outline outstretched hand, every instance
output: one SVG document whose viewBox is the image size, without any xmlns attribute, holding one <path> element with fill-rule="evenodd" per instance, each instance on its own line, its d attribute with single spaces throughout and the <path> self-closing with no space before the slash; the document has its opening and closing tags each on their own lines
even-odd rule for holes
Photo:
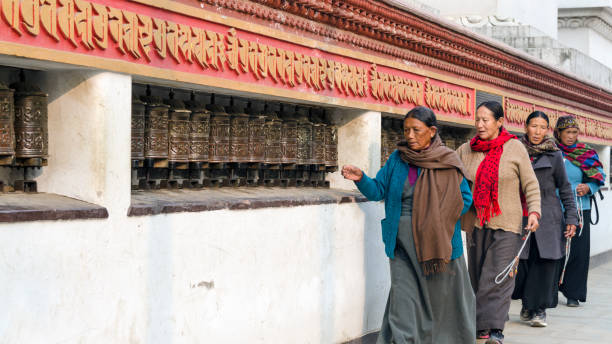
<svg viewBox="0 0 612 344">
<path fill-rule="evenodd" d="M 344 165 L 342 168 L 341 173 L 344 178 L 350 180 L 355 181 L 357 182 L 361 180 L 363 176 L 363 172 L 358 168 L 352 165 Z"/>
</svg>

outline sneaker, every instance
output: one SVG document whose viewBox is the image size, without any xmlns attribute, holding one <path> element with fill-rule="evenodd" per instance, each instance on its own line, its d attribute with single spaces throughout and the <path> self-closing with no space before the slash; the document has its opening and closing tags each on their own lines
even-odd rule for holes
<svg viewBox="0 0 612 344">
<path fill-rule="evenodd" d="M 478 331 L 477 332 L 477 339 L 489 339 L 489 330 L 480 330 Z"/>
<path fill-rule="evenodd" d="M 567 306 L 570 307 L 578 307 L 579 305 L 579 304 L 578 300 L 569 298 L 567 300 Z"/>
<path fill-rule="evenodd" d="M 532 320 L 533 316 L 533 312 L 523 307 L 521 310 L 520 315 L 520 320 L 524 321 L 528 321 Z"/>
<path fill-rule="evenodd" d="M 501 330 L 491 330 L 490 334 L 490 338 L 484 343 L 486 344 L 503 344 L 504 336 Z"/>
<path fill-rule="evenodd" d="M 547 326 L 546 319 L 546 314 L 545 310 L 537 310 L 531 321 L 531 327 L 545 327 Z"/>
</svg>

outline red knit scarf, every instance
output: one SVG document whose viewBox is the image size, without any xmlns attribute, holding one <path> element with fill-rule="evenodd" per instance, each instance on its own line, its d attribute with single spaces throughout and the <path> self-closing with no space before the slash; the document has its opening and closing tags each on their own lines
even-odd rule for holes
<svg viewBox="0 0 612 344">
<path fill-rule="evenodd" d="M 501 210 L 498 201 L 499 162 L 503 151 L 503 144 L 512 139 L 517 137 L 509 133 L 503 126 L 498 137 L 492 140 L 484 141 L 477 136 L 471 139 L 470 144 L 472 151 L 485 152 L 486 156 L 479 166 L 477 170 L 474 189 L 474 205 L 481 227 L 492 218 L 501 214 Z"/>
</svg>

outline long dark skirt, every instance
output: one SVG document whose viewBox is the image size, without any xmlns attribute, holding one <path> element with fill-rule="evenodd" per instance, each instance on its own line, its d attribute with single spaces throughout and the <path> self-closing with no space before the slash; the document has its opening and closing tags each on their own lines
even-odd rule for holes
<svg viewBox="0 0 612 344">
<path fill-rule="evenodd" d="M 581 236 L 578 236 L 579 228 L 576 234 L 572 239 L 571 246 L 571 251 L 566 270 L 563 284 L 559 288 L 565 297 L 569 299 L 574 299 L 582 302 L 586 302 L 590 251 L 590 227 L 591 211 L 586 209 L 583 213 L 583 219 L 584 223 Z"/>
<path fill-rule="evenodd" d="M 481 229 L 475 228 L 468 243 L 468 255 L 470 279 L 476 295 L 476 326 L 478 330 L 503 329 L 508 318 L 508 313 L 515 282 L 514 278 L 507 277 L 500 285 L 495 283 L 496 276 L 515 258 L 520 246 L 520 235 L 512 232 L 485 228 Z"/>
<path fill-rule="evenodd" d="M 518 268 L 518 272 L 516 278 L 514 291 L 512 295 L 512 299 L 521 299 L 523 307 L 532 311 L 549 308 L 556 308 L 558 301 L 558 296 L 559 260 L 545 259 L 541 258 L 535 238 L 531 237 L 528 244 L 530 246 L 528 259 L 521 259 Z"/>
<path fill-rule="evenodd" d="M 378 339 L 376 344 L 471 344 L 475 343 L 475 302 L 468 276 L 466 264 L 463 256 L 450 262 L 446 272 L 425 277 L 417 260 L 415 247 L 411 235 L 403 235 L 405 243 L 399 240 L 395 250 L 395 259 L 390 259 L 391 285 L 382 326 Z M 400 227 L 410 223 L 410 216 L 402 217 Z M 410 226 L 401 230 L 410 229 Z"/>
</svg>

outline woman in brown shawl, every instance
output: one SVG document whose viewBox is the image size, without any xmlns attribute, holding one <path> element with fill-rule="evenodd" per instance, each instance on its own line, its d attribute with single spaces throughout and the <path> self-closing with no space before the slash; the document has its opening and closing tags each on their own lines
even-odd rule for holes
<svg viewBox="0 0 612 344">
<path fill-rule="evenodd" d="M 467 182 L 463 177 L 463 165 L 455 152 L 443 145 L 437 133 L 436 120 L 433 110 L 423 107 L 418 107 L 408 112 L 404 120 L 404 135 L 406 140 L 401 142 L 378 173 L 375 179 L 371 179 L 356 167 L 349 165 L 343 167 L 342 174 L 346 178 L 354 181 L 361 192 L 372 201 L 385 200 L 386 218 L 382 220 L 382 235 L 386 253 L 390 259 L 391 286 L 378 344 L 392 343 L 399 344 L 415 343 L 424 344 L 475 344 L 475 302 L 464 260 L 459 218 L 471 206 L 471 194 Z"/>
</svg>

